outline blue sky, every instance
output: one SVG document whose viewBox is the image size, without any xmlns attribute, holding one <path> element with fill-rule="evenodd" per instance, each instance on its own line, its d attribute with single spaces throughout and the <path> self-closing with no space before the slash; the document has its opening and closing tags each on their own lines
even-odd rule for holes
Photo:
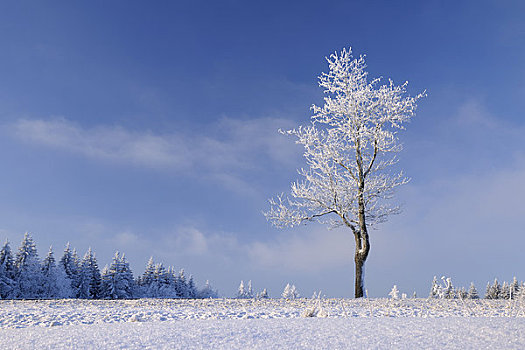
<svg viewBox="0 0 525 350">
<path fill-rule="evenodd" d="M 392 78 L 398 85 L 408 79 L 411 95 L 426 89 L 429 96 L 420 102 L 417 116 L 400 137 L 405 145 L 400 164 L 413 180 L 396 194 L 404 212 L 371 232 L 371 252 L 367 263 L 366 286 L 371 296 L 385 296 L 395 283 L 401 291 L 426 296 L 433 276 L 450 275 L 459 286 L 475 282 L 480 291 L 493 278 L 524 280 L 525 210 L 525 121 L 525 7 L 521 1 L 407 1 L 400 4 L 387 1 L 291 1 L 287 2 L 211 1 L 137 1 L 45 2 L 20 1 L 0 3 L 0 239 L 8 238 L 15 249 L 26 231 L 32 232 L 42 256 L 50 244 L 59 256 L 68 240 L 82 255 L 91 245 L 103 267 L 117 249 L 125 252 L 136 274 L 141 273 L 149 257 L 192 273 L 200 285 L 207 279 L 226 296 L 234 294 L 240 280 L 252 280 L 255 289 L 267 288 L 276 297 L 287 282 L 294 283 L 305 296 L 318 289 L 328 296 L 353 296 L 353 239 L 345 229 L 331 231 L 317 224 L 279 231 L 268 224 L 261 212 L 267 209 L 267 198 L 286 191 L 302 163 L 301 148 L 276 131 L 309 122 L 311 104 L 323 101 L 316 77 L 327 68 L 324 56 L 351 45 L 356 55 L 366 54 L 370 75 Z"/>
</svg>

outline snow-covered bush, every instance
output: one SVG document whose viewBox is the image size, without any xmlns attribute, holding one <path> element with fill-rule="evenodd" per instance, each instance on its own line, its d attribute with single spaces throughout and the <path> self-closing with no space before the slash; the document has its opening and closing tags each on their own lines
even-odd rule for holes
<svg viewBox="0 0 525 350">
<path fill-rule="evenodd" d="M 388 295 L 393 299 L 399 299 L 399 290 L 398 290 L 396 285 L 394 285 L 392 289 Z"/>
<path fill-rule="evenodd" d="M 295 285 L 291 285 L 288 283 L 285 287 L 282 294 L 282 298 L 286 299 L 293 300 L 299 297 L 299 294 L 296 289 Z"/>
</svg>

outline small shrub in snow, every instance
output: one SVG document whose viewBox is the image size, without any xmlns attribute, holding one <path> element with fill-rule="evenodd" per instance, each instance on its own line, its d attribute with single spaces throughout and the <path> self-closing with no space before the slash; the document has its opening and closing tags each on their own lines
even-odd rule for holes
<svg viewBox="0 0 525 350">
<path fill-rule="evenodd" d="M 290 300 L 293 300 L 299 297 L 299 294 L 296 289 L 295 285 L 291 285 L 288 283 L 285 287 L 282 294 L 282 298 Z"/>
<path fill-rule="evenodd" d="M 392 289 L 388 295 L 393 299 L 399 299 L 399 290 L 398 290 L 396 285 L 394 285 Z"/>
</svg>

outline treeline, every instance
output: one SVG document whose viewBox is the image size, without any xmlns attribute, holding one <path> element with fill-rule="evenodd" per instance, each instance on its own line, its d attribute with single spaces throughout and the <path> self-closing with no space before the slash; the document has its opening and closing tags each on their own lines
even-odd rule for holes
<svg viewBox="0 0 525 350">
<path fill-rule="evenodd" d="M 218 293 L 208 283 L 200 290 L 196 287 L 192 276 L 186 277 L 183 269 L 177 272 L 171 267 L 166 268 L 160 263 L 154 263 L 153 258 L 149 260 L 143 275 L 135 279 L 124 254 L 116 252 L 110 265 L 104 267 L 100 272 L 95 254 L 89 249 L 81 260 L 75 250 L 71 249 L 68 243 L 60 260 L 56 261 L 51 247 L 42 262 L 37 255 L 36 245 L 30 235 L 26 233 L 16 254 L 12 254 L 9 242 L 5 243 L 0 251 L 0 299 L 44 299 L 67 298 L 94 299 L 122 299 L 154 297 L 159 298 L 209 298 L 218 297 Z"/>
<path fill-rule="evenodd" d="M 431 298 L 448 299 L 454 299 L 458 298 L 465 299 L 477 299 L 481 298 L 473 282 L 467 291 L 464 287 L 458 288 L 454 287 L 451 278 L 445 278 L 443 275 L 442 279 L 442 283 L 439 283 L 437 277 L 433 279 L 429 297 Z M 503 299 L 507 300 L 512 299 L 516 299 L 520 297 L 525 297 L 525 283 L 521 282 L 521 283 L 514 277 L 512 282 L 509 283 L 505 281 L 501 285 L 496 278 L 493 283 L 487 283 L 484 299 Z"/>
</svg>

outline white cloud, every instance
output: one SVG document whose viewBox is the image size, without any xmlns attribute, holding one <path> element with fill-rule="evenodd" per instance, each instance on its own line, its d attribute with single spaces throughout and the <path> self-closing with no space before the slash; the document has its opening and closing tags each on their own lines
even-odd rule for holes
<svg viewBox="0 0 525 350">
<path fill-rule="evenodd" d="M 241 172 L 250 171 L 260 171 L 268 160 L 283 166 L 293 166 L 300 156 L 300 150 L 293 141 L 277 133 L 278 128 L 292 127 L 290 120 L 269 117 L 249 120 L 238 120 L 224 117 L 206 130 L 202 130 L 197 134 L 184 131 L 168 134 L 155 133 L 151 131 L 139 131 L 129 130 L 120 126 L 108 126 L 104 125 L 87 128 L 63 118 L 45 119 L 18 119 L 10 128 L 18 138 L 26 142 L 80 155 L 94 159 L 151 168 L 174 171 L 180 173 L 203 176 L 217 180 L 231 189 L 246 193 L 252 192 L 251 185 L 242 179 Z"/>
<path fill-rule="evenodd" d="M 52 147 L 83 155 L 88 157 L 114 161 L 118 161 L 151 167 L 174 167 L 181 168 L 185 166 L 186 161 L 184 144 L 181 139 L 175 136 L 170 138 L 163 136 L 155 135 L 150 132 L 133 132 L 120 127 L 112 127 L 102 126 L 89 129 L 83 128 L 63 118 L 56 118 L 51 120 L 42 120 L 20 119 L 13 125 L 16 135 L 22 140 L 44 146 Z"/>
</svg>

